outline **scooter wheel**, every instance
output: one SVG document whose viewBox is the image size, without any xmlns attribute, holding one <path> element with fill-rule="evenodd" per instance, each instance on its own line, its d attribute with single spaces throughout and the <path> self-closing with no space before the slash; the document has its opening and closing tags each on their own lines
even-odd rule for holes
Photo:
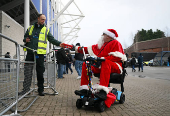
<svg viewBox="0 0 170 116">
<path fill-rule="evenodd" d="M 119 103 L 122 104 L 125 102 L 125 95 L 123 94 L 121 94 Z"/>
<path fill-rule="evenodd" d="M 78 109 L 82 108 L 83 104 L 82 99 L 77 99 L 76 104 L 76 106 Z"/>
<path fill-rule="evenodd" d="M 105 109 L 105 102 L 103 101 L 99 101 L 98 106 L 98 108 L 99 112 L 103 112 Z"/>
</svg>

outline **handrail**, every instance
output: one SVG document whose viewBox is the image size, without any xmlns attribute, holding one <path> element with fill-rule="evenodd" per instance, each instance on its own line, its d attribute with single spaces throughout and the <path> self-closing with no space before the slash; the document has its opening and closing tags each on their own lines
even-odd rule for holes
<svg viewBox="0 0 170 116">
<path fill-rule="evenodd" d="M 19 44 L 15 41 L 6 36 L 1 33 L 0 32 L 0 36 L 1 36 L 6 39 L 18 45 Z"/>
</svg>

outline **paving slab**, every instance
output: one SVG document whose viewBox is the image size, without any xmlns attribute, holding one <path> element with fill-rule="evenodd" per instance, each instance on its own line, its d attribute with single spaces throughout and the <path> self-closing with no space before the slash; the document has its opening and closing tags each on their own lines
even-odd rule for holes
<svg viewBox="0 0 170 116">
<path fill-rule="evenodd" d="M 39 97 L 35 102 L 28 110 L 24 112 L 20 112 L 19 114 L 23 116 L 170 116 L 170 81 L 168 80 L 163 80 L 152 78 L 142 78 L 131 75 L 128 75 L 125 79 L 124 86 L 125 90 L 124 95 L 125 93 L 126 100 L 124 104 L 114 103 L 110 108 L 106 108 L 104 112 L 100 113 L 95 108 L 91 107 L 82 107 L 81 109 L 77 109 L 76 106 L 76 102 L 79 97 L 74 94 L 75 90 L 79 89 L 80 84 L 80 80 L 75 79 L 78 77 L 78 76 L 75 70 L 73 70 L 74 72 L 73 74 L 69 73 L 71 74 L 64 75 L 65 79 L 57 79 L 56 82 L 56 89 L 59 94 L 57 95 L 51 95 L 39 96 Z M 92 80 L 93 84 L 99 83 L 99 79 L 94 77 Z M 118 84 L 111 84 L 111 86 L 120 90 L 120 85 Z M 29 100 L 22 100 L 23 104 Z M 22 103 L 20 103 L 19 109 L 22 108 Z M 11 111 L 7 112 L 9 114 L 10 112 Z"/>
</svg>

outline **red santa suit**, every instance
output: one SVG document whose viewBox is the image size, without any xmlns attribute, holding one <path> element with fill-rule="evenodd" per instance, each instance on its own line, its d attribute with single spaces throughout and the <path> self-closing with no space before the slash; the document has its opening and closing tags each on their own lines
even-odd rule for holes
<svg viewBox="0 0 170 116">
<path fill-rule="evenodd" d="M 101 68 L 97 68 L 93 66 L 91 68 L 93 73 L 100 73 L 100 81 L 99 85 L 97 89 L 100 90 L 104 90 L 107 94 L 109 93 L 109 89 L 107 88 L 109 84 L 110 76 L 111 73 L 117 73 L 121 74 L 122 72 L 122 61 L 126 61 L 127 58 L 126 57 L 123 50 L 122 46 L 119 41 L 118 41 L 115 39 L 112 40 L 108 42 L 105 42 L 100 48 L 98 44 L 87 47 L 84 47 L 85 53 L 90 55 L 91 56 L 99 57 L 102 58 L 107 59 L 101 63 Z M 87 70 L 85 62 L 84 62 L 82 67 L 81 84 L 80 89 L 88 89 L 87 84 L 88 86 L 89 81 L 88 80 Z M 104 34 L 106 34 L 113 38 L 114 37 L 118 36 L 116 32 L 115 33 L 110 32 L 110 30 L 106 30 L 108 31 L 104 31 Z M 82 52 L 84 51 L 79 49 L 82 48 L 77 46 L 76 51 L 80 53 L 84 53 Z M 112 31 L 114 32 L 116 30 Z"/>
</svg>

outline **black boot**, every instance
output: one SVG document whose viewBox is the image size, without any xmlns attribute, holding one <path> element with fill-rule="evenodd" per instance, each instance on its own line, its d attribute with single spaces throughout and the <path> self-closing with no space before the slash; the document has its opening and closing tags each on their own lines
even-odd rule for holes
<svg viewBox="0 0 170 116">
<path fill-rule="evenodd" d="M 39 96 L 45 96 L 44 92 L 39 92 Z"/>
<path fill-rule="evenodd" d="M 107 96 L 106 92 L 104 90 L 100 90 L 100 92 L 95 94 L 94 96 L 103 100 L 106 100 Z"/>
<path fill-rule="evenodd" d="M 25 94 L 31 90 L 29 89 L 24 89 L 20 92 L 18 92 L 19 97 L 20 96 Z"/>
<path fill-rule="evenodd" d="M 75 90 L 75 94 L 77 95 L 84 96 L 88 94 L 88 90 L 84 89 L 80 90 Z"/>
</svg>

